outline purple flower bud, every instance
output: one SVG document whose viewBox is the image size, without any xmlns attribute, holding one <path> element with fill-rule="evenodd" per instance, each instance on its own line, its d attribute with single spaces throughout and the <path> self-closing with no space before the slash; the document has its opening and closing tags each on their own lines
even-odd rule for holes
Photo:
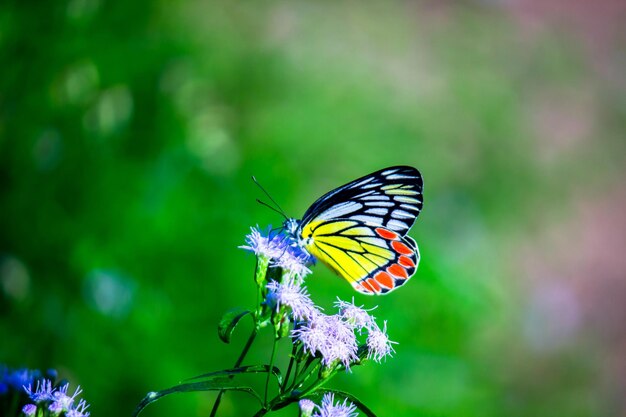
<svg viewBox="0 0 626 417">
<path fill-rule="evenodd" d="M 35 404 L 27 404 L 22 408 L 22 412 L 27 416 L 34 416 L 37 411 L 37 408 Z"/>
<path fill-rule="evenodd" d="M 322 405 L 318 409 L 318 413 L 315 414 L 314 417 L 354 417 L 358 416 L 358 412 L 356 412 L 356 406 L 350 402 L 346 399 L 344 399 L 343 403 L 334 403 L 334 393 L 328 393 L 324 395 L 322 401 Z"/>
<path fill-rule="evenodd" d="M 32 388 L 32 384 L 29 383 L 28 387 L 23 387 L 26 392 L 29 396 L 32 401 L 36 402 L 40 402 L 49 400 L 53 399 L 53 395 L 56 394 L 51 381 L 47 379 L 39 380 L 38 379 L 36 389 L 33 393 Z"/>
<path fill-rule="evenodd" d="M 53 401 L 48 407 L 48 410 L 53 413 L 56 414 L 60 413 L 64 411 L 65 411 L 64 407 L 62 403 L 57 401 Z"/>
<path fill-rule="evenodd" d="M 313 401 L 312 401 L 308 399 L 303 399 L 299 401 L 299 406 L 301 414 L 299 415 L 302 417 L 311 417 L 314 410 L 316 406 Z"/>
</svg>

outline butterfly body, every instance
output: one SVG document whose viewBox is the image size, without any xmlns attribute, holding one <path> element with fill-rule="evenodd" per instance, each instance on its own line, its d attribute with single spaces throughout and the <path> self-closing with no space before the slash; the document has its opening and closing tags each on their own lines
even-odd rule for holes
<svg viewBox="0 0 626 417">
<path fill-rule="evenodd" d="M 305 213 L 302 220 L 287 219 L 283 226 L 299 246 L 304 249 L 350 283 L 357 291 L 371 295 L 385 294 L 401 286 L 414 274 L 419 262 L 419 253 L 416 242 L 406 234 L 414 222 L 422 207 L 422 177 L 416 168 L 405 166 L 397 166 L 384 169 L 355 180 L 327 193 L 315 201 Z"/>
</svg>

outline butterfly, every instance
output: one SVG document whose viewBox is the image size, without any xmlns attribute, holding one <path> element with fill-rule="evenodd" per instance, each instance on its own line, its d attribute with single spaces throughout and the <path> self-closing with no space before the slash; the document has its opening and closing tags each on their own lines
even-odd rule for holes
<svg viewBox="0 0 626 417">
<path fill-rule="evenodd" d="M 359 292 L 370 295 L 386 294 L 405 284 L 416 271 L 420 257 L 417 244 L 407 233 L 420 213 L 423 203 L 423 181 L 419 170 L 409 166 L 393 166 L 372 173 L 341 186 L 321 196 L 306 211 L 301 220 L 288 218 L 282 226 L 298 245 L 345 279 Z"/>
</svg>

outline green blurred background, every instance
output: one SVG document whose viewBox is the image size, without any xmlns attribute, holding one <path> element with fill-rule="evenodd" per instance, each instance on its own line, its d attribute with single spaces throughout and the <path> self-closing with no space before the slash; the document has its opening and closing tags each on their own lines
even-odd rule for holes
<svg viewBox="0 0 626 417">
<path fill-rule="evenodd" d="M 353 392 L 380 416 L 602 416 L 626 414 L 626 256 L 624 161 L 626 126 L 626 5 L 618 1 L 520 0 L 516 1 L 326 2 L 174 2 L 81 0 L 28 2 L 5 0 L 0 7 L 0 363 L 15 367 L 55 368 L 73 383 L 82 385 L 93 416 L 128 416 L 147 391 L 165 388 L 187 377 L 231 366 L 246 337 L 246 322 L 229 347 L 218 341 L 215 324 L 228 308 L 254 304 L 253 256 L 238 249 L 251 225 L 280 224 L 281 217 L 254 202 L 262 194 L 249 179 L 254 174 L 291 216 L 298 217 L 322 192 L 388 165 L 407 164 L 420 168 L 425 180 L 425 207 L 411 233 L 421 247 L 422 263 L 411 283 L 386 298 L 362 297 L 321 265 L 307 281 L 313 298 L 328 310 L 336 296 L 374 307 L 397 344 L 395 357 L 381 365 L 370 363 L 338 378 L 330 385 Z M 145 416 L 207 416 L 215 394 L 174 395 L 146 408 Z M 251 415 L 253 403 L 241 393 L 225 396 L 221 416 Z M 248 363 L 268 362 L 270 344 L 262 337 Z M 294 417 L 295 407 L 276 414 Z"/>
</svg>

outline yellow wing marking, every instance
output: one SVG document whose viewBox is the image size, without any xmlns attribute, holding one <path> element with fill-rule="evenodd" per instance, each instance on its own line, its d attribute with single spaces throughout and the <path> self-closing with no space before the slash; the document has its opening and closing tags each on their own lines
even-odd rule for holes
<svg viewBox="0 0 626 417">
<path fill-rule="evenodd" d="M 362 268 L 345 251 L 321 242 L 317 242 L 307 246 L 307 249 L 318 259 L 327 265 L 340 275 L 349 281 L 357 281 L 363 274 Z"/>
<path fill-rule="evenodd" d="M 388 264 L 394 257 L 393 252 L 387 248 L 384 240 L 376 237 L 374 232 L 371 228 L 364 226 L 357 226 L 359 222 L 343 221 L 315 221 L 308 224 L 303 228 L 302 234 L 305 239 L 310 237 L 311 241 L 306 245 L 306 249 L 314 256 L 332 270 L 350 282 L 358 281 L 366 276 L 379 267 Z"/>
<path fill-rule="evenodd" d="M 374 245 L 366 243 L 362 243 L 361 245 L 366 252 L 382 257 L 382 258 L 391 259 L 393 258 L 393 254 L 390 250 Z"/>
<path fill-rule="evenodd" d="M 355 262 L 359 263 L 363 270 L 367 271 L 368 274 L 372 271 L 378 268 L 379 265 L 378 265 L 365 257 L 367 254 L 363 255 L 359 254 L 352 254 L 353 259 L 354 258 Z"/>
<path fill-rule="evenodd" d="M 315 257 L 328 266 L 339 275 L 343 277 L 350 282 L 358 281 L 380 266 L 390 262 L 388 261 L 367 253 L 362 254 L 346 252 L 340 249 L 322 242 L 317 242 L 312 244 L 307 248 Z M 370 256 L 379 262 L 375 262 L 370 259 Z"/>
<path fill-rule="evenodd" d="M 398 188 L 402 188 L 403 186 L 403 184 L 391 184 L 389 185 L 388 185 L 380 187 L 382 191 L 383 190 L 386 191 L 393 190 Z"/>
<path fill-rule="evenodd" d="M 343 235 L 352 236 L 375 236 L 374 232 L 371 228 L 365 227 L 354 227 L 349 229 L 342 232 Z"/>
<path fill-rule="evenodd" d="M 336 247 L 343 250 L 348 250 L 354 252 L 365 252 L 361 245 L 356 239 L 340 235 L 322 236 L 318 236 L 314 235 L 313 238 L 315 243 L 321 243 Z"/>
<path fill-rule="evenodd" d="M 310 236 L 317 235 L 334 235 L 345 229 L 350 227 L 356 225 L 357 223 L 353 221 L 331 221 L 327 222 L 323 221 L 311 221 L 304 226 L 302 230 L 302 237 L 306 238 Z"/>
<path fill-rule="evenodd" d="M 373 263 L 380 267 L 389 263 L 389 259 L 380 257 L 380 256 L 375 255 L 371 254 L 364 254 L 364 257 L 371 261 Z"/>
<path fill-rule="evenodd" d="M 391 195 L 416 195 L 420 193 L 414 190 L 394 189 L 393 189 L 391 190 L 386 191 L 386 194 Z"/>
</svg>

